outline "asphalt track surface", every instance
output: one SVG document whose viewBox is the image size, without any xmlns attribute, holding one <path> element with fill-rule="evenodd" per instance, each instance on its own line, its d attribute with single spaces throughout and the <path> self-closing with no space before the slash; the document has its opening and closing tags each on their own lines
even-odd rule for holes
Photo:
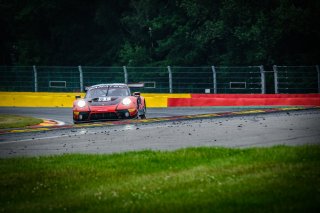
<svg viewBox="0 0 320 213">
<path fill-rule="evenodd" d="M 155 123 L 143 123 L 114 126 L 101 126 L 92 128 L 60 129 L 48 131 L 32 132 L 13 134 L 6 134 L 0 135 L 0 158 L 22 156 L 31 156 L 52 155 L 72 153 L 98 154 L 115 153 L 128 151 L 149 150 L 172 150 L 189 147 L 210 146 L 237 147 L 252 147 L 282 145 L 320 144 L 320 109 L 312 109 L 310 110 L 286 111 L 271 113 L 199 119 L 176 121 L 175 120 Z M 159 116 L 178 115 L 173 111 L 176 110 L 180 113 L 185 113 L 191 111 L 195 114 L 200 113 L 223 111 L 231 111 L 231 108 L 208 108 L 198 109 L 190 108 L 188 109 L 152 109 L 150 114 Z M 31 115 L 37 117 L 45 115 L 50 115 L 55 112 L 55 119 L 66 116 L 61 112 L 70 113 L 70 109 L 56 108 L 50 109 L 51 113 L 33 108 L 33 110 L 27 109 L 13 108 L 13 113 L 18 114 Z M 0 113 L 8 113 L 10 108 L 1 108 Z M 239 107 L 232 110 L 241 110 Z"/>
<path fill-rule="evenodd" d="M 23 115 L 46 119 L 51 119 L 61 121 L 67 124 L 73 124 L 72 115 L 72 108 L 47 108 L 17 107 L 0 107 L 0 114 L 12 114 Z M 235 111 L 239 111 L 248 108 L 246 107 L 197 107 L 193 108 L 189 107 L 183 108 L 148 108 L 147 113 L 147 117 L 150 118 L 166 117 L 184 115 L 190 115 L 210 113 L 223 112 Z"/>
</svg>

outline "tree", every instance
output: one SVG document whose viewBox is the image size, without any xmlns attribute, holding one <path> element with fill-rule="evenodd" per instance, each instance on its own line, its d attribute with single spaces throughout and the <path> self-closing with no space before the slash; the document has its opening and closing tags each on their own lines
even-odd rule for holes
<svg viewBox="0 0 320 213">
<path fill-rule="evenodd" d="M 320 2 L 312 0 L 264 0 L 260 1 L 248 0 L 166 0 L 98 0 L 88 1 L 84 0 L 54 1 L 32 0 L 0 0 L 0 23 L 2 27 L 2 32 L 0 36 L 0 63 L 8 65 L 30 65 L 34 64 L 43 65 L 103 65 L 110 66 L 114 65 L 147 66 L 190 66 L 219 65 L 235 65 L 312 64 L 319 63 L 320 49 L 319 13 L 320 9 Z"/>
</svg>

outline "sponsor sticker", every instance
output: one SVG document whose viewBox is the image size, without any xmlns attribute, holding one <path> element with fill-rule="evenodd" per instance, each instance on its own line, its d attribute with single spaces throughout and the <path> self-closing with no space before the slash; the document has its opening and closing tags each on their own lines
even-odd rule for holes
<svg viewBox="0 0 320 213">
<path fill-rule="evenodd" d="M 111 97 L 99 97 L 98 101 L 103 102 L 111 101 Z"/>
</svg>

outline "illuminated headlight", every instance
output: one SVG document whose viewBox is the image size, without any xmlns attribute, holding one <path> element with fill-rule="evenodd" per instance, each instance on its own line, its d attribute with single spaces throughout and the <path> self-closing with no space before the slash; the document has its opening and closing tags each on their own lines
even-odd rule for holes
<svg viewBox="0 0 320 213">
<path fill-rule="evenodd" d="M 132 100 L 131 102 L 130 98 L 126 97 L 128 98 L 124 98 L 122 101 L 122 104 L 127 105 L 131 104 Z"/>
<path fill-rule="evenodd" d="M 79 100 L 77 103 L 78 106 L 82 108 L 83 107 L 87 104 L 86 103 L 84 100 Z"/>
</svg>

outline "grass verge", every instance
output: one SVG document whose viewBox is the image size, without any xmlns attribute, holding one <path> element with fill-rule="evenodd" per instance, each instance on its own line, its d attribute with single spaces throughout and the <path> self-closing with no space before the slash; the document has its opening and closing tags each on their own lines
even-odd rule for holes
<svg viewBox="0 0 320 213">
<path fill-rule="evenodd" d="M 11 128 L 15 128 L 24 127 L 41 123 L 43 121 L 40 119 L 34 118 L 32 117 L 16 115 L 0 114 L 0 129 Z"/>
<path fill-rule="evenodd" d="M 147 151 L 108 155 L 67 155 L 47 157 L 0 159 L 0 204 L 1 212 L 148 212 L 314 212 L 319 212 L 320 202 L 320 145 L 295 147 L 279 146 L 268 148 L 232 149 L 224 148 L 194 148 L 184 149 L 173 152 L 161 152 Z"/>
</svg>

